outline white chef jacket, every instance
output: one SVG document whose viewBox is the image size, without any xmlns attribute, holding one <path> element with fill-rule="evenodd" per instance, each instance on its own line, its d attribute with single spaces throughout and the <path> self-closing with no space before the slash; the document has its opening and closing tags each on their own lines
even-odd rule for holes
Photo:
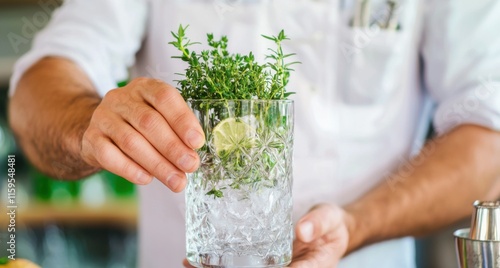
<svg viewBox="0 0 500 268">
<path fill-rule="evenodd" d="M 398 165 L 409 165 L 405 160 L 421 147 L 431 115 L 438 133 L 444 133 L 459 124 L 470 123 L 500 130 L 500 41 L 497 29 L 500 24 L 500 2 L 495 0 L 438 0 L 402 0 L 397 13 L 400 26 L 398 30 L 349 27 L 356 5 L 350 0 L 68 0 L 54 14 L 48 26 L 36 36 L 32 49 L 16 64 L 11 83 L 11 94 L 23 72 L 43 56 L 63 56 L 76 62 L 88 75 L 101 95 L 115 87 L 116 83 L 128 77 L 128 68 L 132 68 L 132 77 L 143 76 L 159 78 L 171 84 L 185 67 L 179 60 L 170 58 L 180 53 L 167 43 L 173 39 L 169 31 L 176 31 L 179 24 L 190 25 L 187 34 L 192 41 L 205 41 L 205 34 L 211 32 L 217 36 L 228 35 L 230 51 L 245 53 L 251 50 L 262 59 L 271 43 L 261 38 L 259 34 L 276 34 L 283 28 L 291 39 L 283 46 L 287 53 L 295 53 L 302 64 L 296 65 L 288 89 L 295 92 L 296 116 L 294 159 L 294 219 L 298 218 L 319 201 L 343 204 L 355 200 L 378 183 L 389 183 L 397 188 L 397 183 L 387 175 Z M 140 268 L 180 267 L 185 253 L 184 222 L 184 196 L 171 192 L 157 181 L 140 188 Z M 373 245 L 360 250 L 341 261 L 340 268 L 368 267 L 403 268 L 415 267 L 413 239 L 403 238 Z M 384 1 L 372 0 L 372 15 L 381 11 Z"/>
</svg>

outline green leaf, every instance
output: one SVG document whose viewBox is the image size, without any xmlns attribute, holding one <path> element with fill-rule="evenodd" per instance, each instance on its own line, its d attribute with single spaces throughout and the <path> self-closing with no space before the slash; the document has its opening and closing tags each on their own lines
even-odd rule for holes
<svg viewBox="0 0 500 268">
<path fill-rule="evenodd" d="M 185 32 L 185 31 L 189 25 L 185 27 L 182 26 L 182 24 L 180 24 L 178 30 L 179 36 L 184 36 Z"/>
<path fill-rule="evenodd" d="M 207 191 L 206 195 L 213 195 L 214 199 L 217 198 L 222 198 L 223 196 L 223 192 L 219 190 L 218 190 L 215 188 L 211 189 L 208 193 Z"/>
<path fill-rule="evenodd" d="M 260 35 L 266 39 L 273 41 L 276 41 L 276 39 L 277 38 L 264 35 Z"/>
</svg>

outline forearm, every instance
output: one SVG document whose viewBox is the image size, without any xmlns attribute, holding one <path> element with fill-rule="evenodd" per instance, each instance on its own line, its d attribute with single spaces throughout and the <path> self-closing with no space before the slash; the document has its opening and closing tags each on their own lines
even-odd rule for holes
<svg viewBox="0 0 500 268">
<path fill-rule="evenodd" d="M 346 207 L 346 211 L 351 215 L 352 223 L 350 232 L 351 236 L 349 252 L 365 245 L 380 241 L 403 236 L 420 236 L 436 230 L 465 217 L 471 213 L 473 201 L 477 199 L 488 200 L 496 199 L 500 194 L 500 133 L 470 125 L 466 125 L 457 128 L 445 136 L 436 139 L 428 143 L 419 155 L 410 162 L 410 166 L 405 171 L 401 169 L 397 170 L 380 185 L 362 198 Z"/>
<path fill-rule="evenodd" d="M 100 99 L 88 77 L 72 62 L 59 58 L 45 58 L 34 65 L 23 75 L 9 103 L 9 121 L 18 141 L 29 159 L 39 170 L 60 179 L 70 179 L 81 178 L 94 172 L 98 169 L 87 164 L 80 158 L 80 151 L 82 136 L 88 125 L 95 109 L 99 103 Z"/>
</svg>

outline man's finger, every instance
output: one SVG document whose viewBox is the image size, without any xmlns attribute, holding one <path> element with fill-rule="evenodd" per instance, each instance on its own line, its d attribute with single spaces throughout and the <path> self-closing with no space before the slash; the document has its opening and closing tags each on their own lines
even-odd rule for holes
<svg viewBox="0 0 500 268">
<path fill-rule="evenodd" d="M 203 146 L 205 142 L 204 134 L 198 121 L 182 97 L 176 89 L 169 85 L 160 81 L 152 80 L 148 80 L 144 86 L 148 90 L 141 91 L 145 100 L 158 111 L 160 112 L 180 139 L 188 146 L 193 149 L 197 149 Z"/>
<path fill-rule="evenodd" d="M 315 207 L 304 216 L 298 223 L 296 229 L 297 238 L 303 242 L 308 243 L 320 238 L 328 233 L 333 231 L 337 228 L 342 224 L 343 216 L 343 211 L 338 207 L 330 205 L 324 204 Z"/>
<path fill-rule="evenodd" d="M 98 137 L 94 139 L 94 149 L 87 140 L 82 143 L 84 154 L 93 155 L 95 161 L 99 163 L 100 167 L 120 176 L 128 180 L 133 183 L 143 185 L 148 184 L 152 181 L 153 177 L 139 165 L 133 161 L 127 156 L 109 140 L 103 137 Z M 86 152 L 91 150 L 96 150 L 92 153 Z"/>
<path fill-rule="evenodd" d="M 122 114 L 122 117 L 140 133 L 144 136 L 151 145 L 168 160 L 180 170 L 187 173 L 195 172 L 199 165 L 199 158 L 195 151 L 188 147 L 184 142 L 180 140 L 160 113 L 149 106 L 150 105 L 142 104 L 144 105 L 139 105 L 131 112 Z"/>
<path fill-rule="evenodd" d="M 186 184 L 185 174 L 162 156 L 146 139 L 131 126 L 124 122 L 113 124 L 111 128 L 105 130 L 105 133 L 120 149 L 124 153 L 131 159 L 148 171 L 149 174 L 152 174 L 174 192 L 179 192 L 183 190 Z"/>
</svg>

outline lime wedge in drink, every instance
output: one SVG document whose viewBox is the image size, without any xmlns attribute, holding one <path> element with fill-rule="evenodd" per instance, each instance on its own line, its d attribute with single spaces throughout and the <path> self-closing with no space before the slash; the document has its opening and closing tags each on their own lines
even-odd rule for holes
<svg viewBox="0 0 500 268">
<path fill-rule="evenodd" d="M 223 120 L 216 125 L 213 130 L 213 140 L 216 154 L 220 156 L 223 152 L 228 153 L 234 152 L 238 149 L 243 148 L 250 148 L 255 146 L 256 131 L 252 126 L 244 122 L 239 119 L 233 118 L 228 118 Z"/>
</svg>

